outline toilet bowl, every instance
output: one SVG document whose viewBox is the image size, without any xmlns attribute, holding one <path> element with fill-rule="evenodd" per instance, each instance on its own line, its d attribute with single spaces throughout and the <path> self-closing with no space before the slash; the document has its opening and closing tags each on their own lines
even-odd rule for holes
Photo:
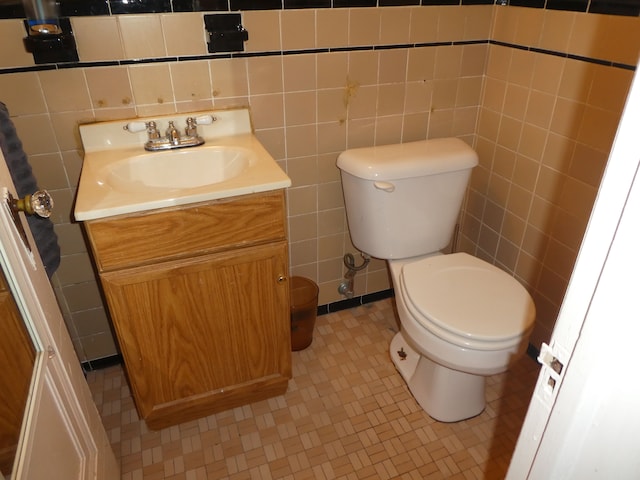
<svg viewBox="0 0 640 480">
<path fill-rule="evenodd" d="M 401 330 L 392 340 L 390 350 L 392 360 L 421 407 L 436 420 L 454 422 L 475 416 L 485 408 L 485 377 L 504 371 L 525 352 L 535 319 L 535 307 L 529 294 L 512 276 L 495 266 L 465 253 L 444 255 L 440 253 L 450 243 L 472 169 L 479 163 L 476 152 L 459 138 L 445 138 L 348 150 L 339 155 L 337 165 L 340 170 L 350 235 L 354 246 L 370 256 L 387 260 L 396 296 L 396 303 Z"/>
<path fill-rule="evenodd" d="M 430 256 L 416 259 L 388 261 L 396 294 L 396 305 L 402 329 L 393 339 L 390 346 L 391 359 L 419 404 L 434 419 L 445 422 L 455 422 L 478 415 L 485 409 L 485 376 L 501 373 L 525 353 L 535 317 L 535 308 L 528 293 L 514 278 L 490 264 L 464 253 Z"/>
</svg>

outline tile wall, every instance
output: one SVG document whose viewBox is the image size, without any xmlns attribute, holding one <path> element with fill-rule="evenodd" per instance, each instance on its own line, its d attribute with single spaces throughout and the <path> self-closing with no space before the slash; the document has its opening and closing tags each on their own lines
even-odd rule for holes
<svg viewBox="0 0 640 480">
<path fill-rule="evenodd" d="M 486 69 L 481 111 L 477 128 L 476 146 L 481 164 L 474 172 L 467 206 L 464 215 L 460 247 L 505 269 L 521 281 L 533 295 L 538 311 L 537 326 L 532 338 L 533 346 L 548 340 L 558 313 L 606 163 L 629 86 L 634 72 L 623 65 L 636 65 L 640 45 L 640 21 L 637 17 L 589 14 L 528 8 L 497 8 Z M 599 62 L 586 62 L 585 58 L 603 60 Z"/>
<path fill-rule="evenodd" d="M 57 203 L 55 222 L 64 257 L 53 283 L 81 361 L 94 361 L 117 353 L 81 228 L 71 217 L 82 162 L 77 123 L 250 105 L 257 135 L 294 181 L 288 193 L 291 273 L 308 277 L 320 284 L 320 305 L 342 300 L 336 289 L 342 277 L 342 255 L 356 251 L 349 242 L 336 157 L 345 148 L 454 135 L 477 147 L 481 157 L 462 219 L 461 248 L 493 261 L 521 279 L 535 295 L 541 314 L 536 341 L 546 338 L 561 299 L 604 164 L 640 45 L 638 18 L 488 5 L 250 10 L 241 12 L 244 27 L 250 32 L 244 55 L 207 55 L 201 12 L 82 16 L 71 17 L 81 64 L 35 69 L 32 57 L 21 48 L 24 29 L 21 19 L 0 19 L 0 101 L 6 102 L 42 187 L 51 190 Z M 356 279 L 356 296 L 390 288 L 385 263 L 374 260 Z M 570 119 L 576 109 L 586 125 L 581 131 Z M 605 61 L 603 65 L 567 57 L 567 53 Z"/>
</svg>

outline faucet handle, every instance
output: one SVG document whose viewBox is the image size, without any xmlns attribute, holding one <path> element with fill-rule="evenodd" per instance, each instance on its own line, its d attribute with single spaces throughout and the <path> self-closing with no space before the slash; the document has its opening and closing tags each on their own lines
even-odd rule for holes
<svg viewBox="0 0 640 480">
<path fill-rule="evenodd" d="M 125 125 L 123 129 L 128 131 L 132 133 L 137 133 L 146 130 L 149 136 L 149 139 L 156 139 L 160 138 L 160 134 L 157 129 L 156 122 L 152 121 L 146 122 L 138 121 L 136 122 L 131 122 Z"/>
<path fill-rule="evenodd" d="M 194 122 L 198 125 L 205 125 L 212 124 L 215 120 L 216 122 L 216 117 L 215 117 L 211 115 L 203 115 L 195 117 Z"/>
</svg>

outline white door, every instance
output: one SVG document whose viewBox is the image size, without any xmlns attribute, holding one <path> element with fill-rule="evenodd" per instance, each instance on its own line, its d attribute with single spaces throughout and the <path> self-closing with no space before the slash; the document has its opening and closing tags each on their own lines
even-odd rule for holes
<svg viewBox="0 0 640 480">
<path fill-rule="evenodd" d="M 34 480 L 116 479 L 120 477 L 119 468 L 77 359 L 53 291 L 39 257 L 23 213 L 18 214 L 32 250 L 27 248 L 16 227 L 6 200 L 9 193 L 15 197 L 15 191 L 4 159 L 0 152 L 0 255 L 1 265 L 19 309 L 36 347 L 35 366 L 11 479 Z"/>
<path fill-rule="evenodd" d="M 640 478 L 640 458 L 638 446 L 640 427 L 640 382 L 638 348 L 640 332 L 640 78 L 636 73 L 594 208 L 549 347 L 540 354 L 544 364 L 512 460 L 507 478 L 514 480 L 531 479 L 610 479 L 623 480 Z"/>
</svg>

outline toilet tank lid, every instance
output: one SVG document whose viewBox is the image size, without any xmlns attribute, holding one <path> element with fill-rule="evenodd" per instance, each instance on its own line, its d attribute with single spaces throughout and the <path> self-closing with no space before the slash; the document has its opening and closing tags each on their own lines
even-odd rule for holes
<svg viewBox="0 0 640 480">
<path fill-rule="evenodd" d="M 340 154 L 337 161 L 338 168 L 354 176 L 369 180 L 391 180 L 451 172 L 474 168 L 478 163 L 478 157 L 475 151 L 463 141 L 457 138 L 440 138 L 399 144 L 359 148 L 347 150 Z"/>
</svg>

